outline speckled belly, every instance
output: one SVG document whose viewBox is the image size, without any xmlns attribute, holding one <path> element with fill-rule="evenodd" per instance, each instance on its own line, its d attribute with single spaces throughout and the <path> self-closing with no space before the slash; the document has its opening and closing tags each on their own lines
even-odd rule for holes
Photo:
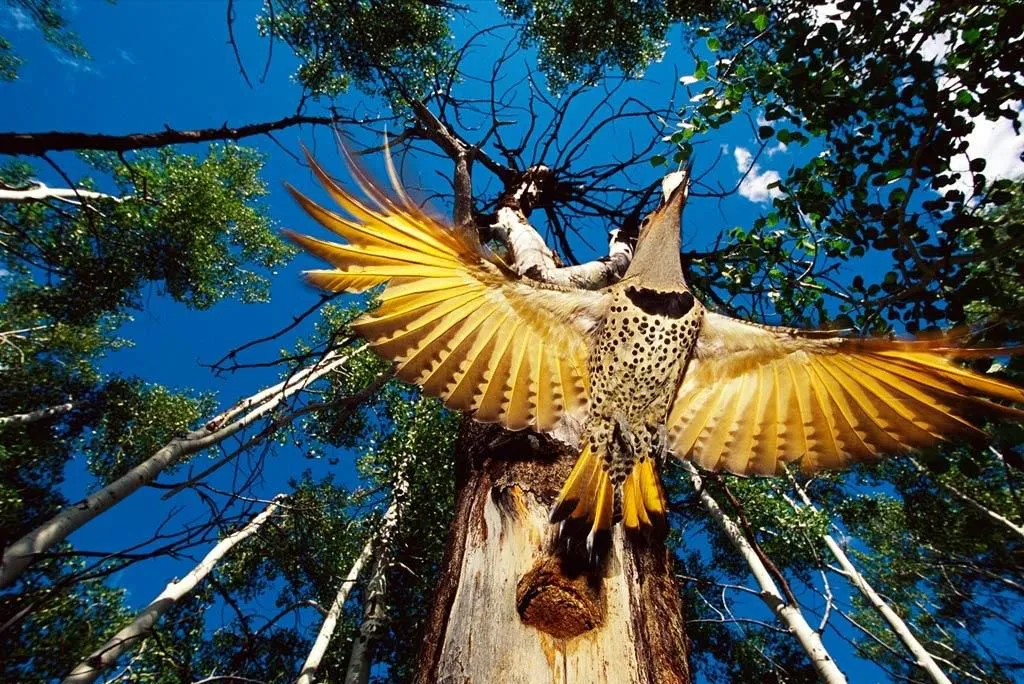
<svg viewBox="0 0 1024 684">
<path fill-rule="evenodd" d="M 688 359 L 695 345 L 704 309 L 688 292 L 661 292 L 628 286 L 615 291 L 609 311 L 589 360 L 592 406 L 586 434 L 595 453 L 602 454 L 615 484 L 621 484 L 637 461 L 650 457 L 659 459 L 664 448 L 665 422 Z"/>
</svg>

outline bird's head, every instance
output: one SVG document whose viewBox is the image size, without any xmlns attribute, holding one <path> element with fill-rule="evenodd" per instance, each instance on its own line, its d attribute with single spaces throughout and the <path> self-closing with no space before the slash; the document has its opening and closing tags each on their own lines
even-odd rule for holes
<svg viewBox="0 0 1024 684">
<path fill-rule="evenodd" d="M 688 196 L 692 164 L 682 170 L 668 175 L 662 180 L 663 200 L 657 209 L 643 220 L 634 255 L 624 278 L 638 278 L 647 286 L 671 288 L 685 285 L 679 256 L 681 219 L 682 211 Z"/>
</svg>

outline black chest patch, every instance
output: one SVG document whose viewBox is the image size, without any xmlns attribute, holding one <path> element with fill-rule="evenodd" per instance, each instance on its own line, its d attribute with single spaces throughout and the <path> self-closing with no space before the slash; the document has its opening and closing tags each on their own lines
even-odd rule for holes
<svg viewBox="0 0 1024 684">
<path fill-rule="evenodd" d="M 684 316 L 694 307 L 694 296 L 688 292 L 661 292 L 644 288 L 626 287 L 625 292 L 628 299 L 636 306 L 647 314 L 664 316 L 671 318 L 680 318 Z"/>
</svg>

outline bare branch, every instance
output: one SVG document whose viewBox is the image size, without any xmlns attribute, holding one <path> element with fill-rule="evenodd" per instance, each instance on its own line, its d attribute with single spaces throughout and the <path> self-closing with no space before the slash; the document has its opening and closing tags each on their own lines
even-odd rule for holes
<svg viewBox="0 0 1024 684">
<path fill-rule="evenodd" d="M 29 155 L 42 156 L 49 152 L 87 149 L 119 152 L 162 147 L 170 145 L 225 140 L 236 140 L 258 135 L 264 135 L 299 125 L 335 126 L 342 123 L 362 124 L 359 119 L 344 120 L 337 117 L 311 116 L 295 114 L 275 121 L 232 127 L 225 125 L 218 128 L 187 130 L 167 129 L 161 132 L 118 135 L 72 132 L 16 133 L 12 132 L 0 133 L 0 155 Z"/>
</svg>

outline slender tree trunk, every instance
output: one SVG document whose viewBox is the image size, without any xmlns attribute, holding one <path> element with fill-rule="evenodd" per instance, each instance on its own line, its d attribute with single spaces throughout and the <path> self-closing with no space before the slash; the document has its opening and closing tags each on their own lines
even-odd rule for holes
<svg viewBox="0 0 1024 684">
<path fill-rule="evenodd" d="M 29 424 L 52 417 L 61 415 L 70 411 L 75 407 L 71 401 L 63 404 L 47 407 L 33 411 L 20 414 L 16 414 L 0 417 L 0 428 L 10 426 L 20 426 Z"/>
<path fill-rule="evenodd" d="M 966 503 L 977 511 L 984 515 L 997 524 L 1018 536 L 1024 539 L 1024 526 L 1019 525 L 1003 515 L 989 508 L 969 495 L 961 491 L 957 488 L 936 478 L 932 478 L 928 470 L 913 457 L 907 456 L 908 460 L 919 472 L 933 480 L 937 485 L 951 493 L 955 497 Z M 994 453 L 999 454 L 993 448 Z"/>
<path fill-rule="evenodd" d="M 892 608 L 885 602 L 853 564 L 843 549 L 829 533 L 823 536 L 824 542 L 840 565 L 843 574 L 862 594 L 865 598 L 889 625 L 915 659 L 916 664 L 923 669 L 936 684 L 952 684 L 932 656 L 911 631 L 908 626 Z M 794 479 L 794 487 L 804 505 L 816 510 L 803 487 Z M 796 510 L 798 507 L 795 502 L 789 501 Z"/>
<path fill-rule="evenodd" d="M 113 666 L 125 651 L 148 636 L 157 620 L 181 599 L 194 589 L 213 569 L 216 564 L 236 545 L 252 535 L 275 513 L 283 497 L 279 494 L 266 508 L 241 529 L 219 541 L 199 564 L 182 579 L 173 581 L 130 623 L 123 628 L 105 644 L 86 658 L 63 680 L 63 684 L 87 684 L 93 682 L 107 669 Z"/>
<path fill-rule="evenodd" d="M 40 184 L 30 188 L 17 190 L 6 189 L 0 188 L 0 202 L 21 203 L 26 203 L 48 201 L 61 201 L 76 204 L 89 200 L 105 200 L 120 203 L 126 198 L 89 190 L 76 188 L 53 188 Z"/>
<path fill-rule="evenodd" d="M 379 531 L 375 538 L 374 570 L 364 592 L 363 620 L 358 634 L 353 642 L 344 682 L 348 684 L 366 684 L 369 680 L 376 644 L 386 632 L 388 615 L 387 596 L 387 578 L 395 553 L 396 539 L 409 492 L 409 471 L 416 465 L 418 416 L 425 400 L 420 398 L 415 406 L 412 420 L 405 435 L 401 459 L 396 468 L 389 507 L 383 517 Z"/>
<path fill-rule="evenodd" d="M 334 634 L 344 606 L 351 589 L 358 580 L 364 566 L 371 557 L 375 538 L 371 537 L 365 544 L 359 556 L 350 569 L 348 574 L 341 584 L 310 651 L 300 671 L 296 684 L 312 684 L 317 670 L 325 654 L 330 641 Z"/>
<path fill-rule="evenodd" d="M 690 476 L 704 506 L 747 563 L 761 590 L 760 598 L 799 642 L 821 679 L 828 684 L 845 684 L 847 680 L 825 648 L 818 633 L 809 625 L 797 604 L 786 601 L 765 565 L 738 526 L 721 508 L 715 500 L 704 488 L 703 481 L 695 467 L 689 461 L 683 461 L 682 466 Z"/>
<path fill-rule="evenodd" d="M 554 529 L 547 522 L 549 508 L 576 458 L 577 452 L 547 437 L 528 432 L 511 433 L 463 419 L 457 504 L 439 583 L 421 649 L 417 683 L 454 682 L 584 682 L 688 684 L 690 678 L 680 596 L 668 551 L 660 540 L 628 542 L 617 532 L 608 566 L 597 572 L 552 551 Z"/>
<path fill-rule="evenodd" d="M 344 364 L 355 354 L 365 349 L 364 345 L 353 351 L 332 351 L 311 367 L 297 373 L 277 385 L 266 389 L 241 402 L 210 421 L 202 428 L 181 438 L 176 438 L 120 478 L 77 503 L 67 507 L 42 525 L 14 542 L 5 550 L 0 568 L 0 588 L 8 586 L 45 551 L 65 539 L 73 532 L 156 478 L 165 469 L 189 456 L 221 442 L 251 425 L 277 407 L 288 398 Z M 244 413 L 241 417 L 233 420 L 238 413 Z"/>
</svg>

